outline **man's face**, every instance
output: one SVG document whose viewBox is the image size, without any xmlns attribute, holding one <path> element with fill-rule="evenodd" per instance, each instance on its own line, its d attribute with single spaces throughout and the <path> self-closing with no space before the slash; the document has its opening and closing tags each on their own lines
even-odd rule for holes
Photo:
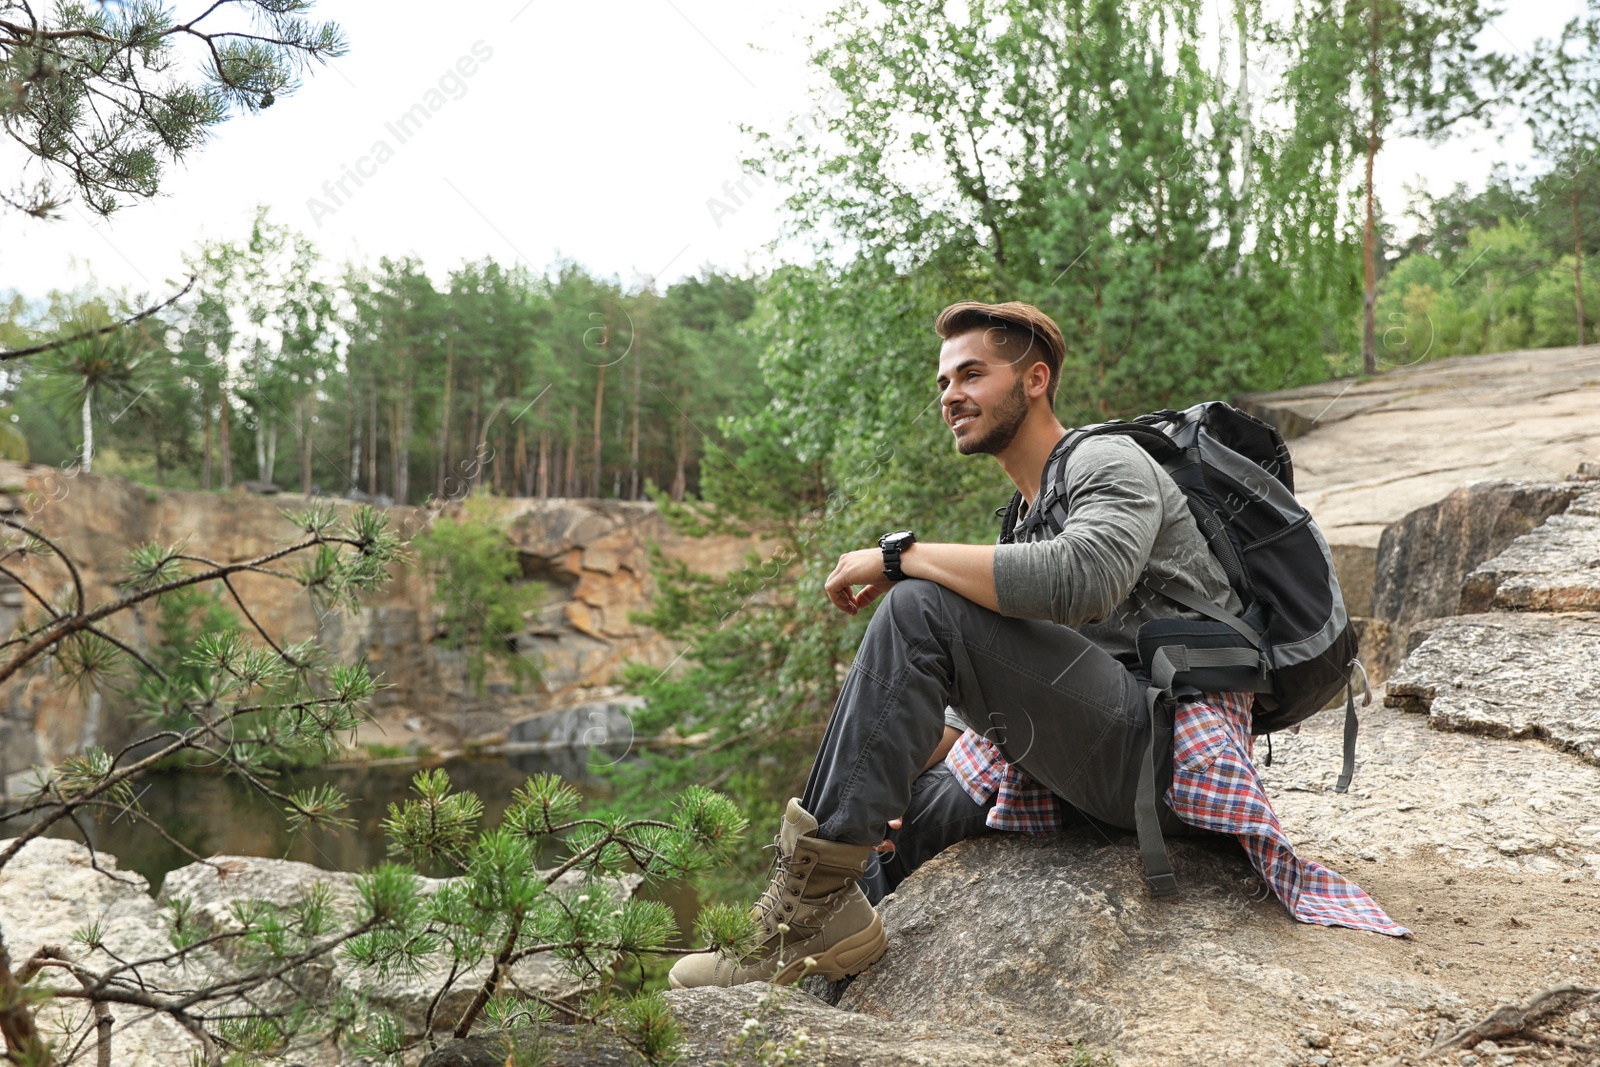
<svg viewBox="0 0 1600 1067">
<path fill-rule="evenodd" d="M 941 350 L 937 380 L 943 414 L 954 435 L 958 451 L 964 455 L 1001 453 L 1010 445 L 1026 419 L 1028 408 L 1025 380 L 1020 368 L 997 353 L 987 340 L 988 331 L 976 330 L 946 340 Z"/>
</svg>

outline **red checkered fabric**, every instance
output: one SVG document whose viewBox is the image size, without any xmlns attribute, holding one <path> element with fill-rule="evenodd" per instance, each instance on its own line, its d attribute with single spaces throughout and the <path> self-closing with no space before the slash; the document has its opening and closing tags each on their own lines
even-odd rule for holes
<svg viewBox="0 0 1600 1067">
<path fill-rule="evenodd" d="M 1175 814 L 1190 825 L 1237 835 L 1255 868 L 1295 918 L 1303 922 L 1405 936 L 1410 932 L 1396 923 L 1357 885 L 1321 864 L 1298 857 L 1283 832 L 1251 759 L 1251 693 L 1220 693 L 1177 706 L 1173 783 L 1165 798 Z M 996 798 L 986 822 L 991 829 L 1039 833 L 1062 829 L 1062 801 L 1020 769 L 1010 766 L 994 743 L 968 729 L 955 744 L 945 760 L 956 779 L 977 804 Z"/>
</svg>

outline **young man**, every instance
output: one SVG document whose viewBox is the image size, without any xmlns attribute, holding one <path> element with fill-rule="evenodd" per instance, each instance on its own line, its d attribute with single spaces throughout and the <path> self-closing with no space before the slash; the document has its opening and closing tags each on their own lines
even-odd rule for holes
<svg viewBox="0 0 1600 1067">
<path fill-rule="evenodd" d="M 921 543 L 907 530 L 840 558 L 823 592 L 847 616 L 883 595 L 840 693 L 802 799 L 791 799 L 780 829 L 774 875 L 752 912 L 767 935 L 756 951 L 739 961 L 709 952 L 683 957 L 669 975 L 673 987 L 793 981 L 810 972 L 837 979 L 868 967 L 885 949 L 884 931 L 862 882 L 875 900 L 922 861 L 958 839 L 988 829 L 1057 830 L 1066 812 L 1130 830 L 1152 728 L 1134 639 L 1140 625 L 1153 618 L 1200 616 L 1138 584 L 1148 572 L 1236 614 L 1242 607 L 1192 518 L 1183 493 L 1136 442 L 1115 435 L 1090 438 L 1074 450 L 1064 472 L 1067 519 L 1059 534 L 1049 540 L 991 545 Z M 1318 865 L 1299 860 L 1284 839 L 1249 760 L 1250 694 L 1208 694 L 1177 707 L 1174 736 L 1156 738 L 1164 769 L 1159 824 L 1168 835 L 1207 830 L 1236 833 L 1269 884 L 1301 920 L 1404 934 L 1359 888 Z M 1053 410 L 1065 345 L 1056 323 L 1031 305 L 964 302 L 945 308 L 934 325 L 943 342 L 936 371 L 941 407 L 959 453 L 993 455 L 1030 507 L 1040 493 L 1045 462 L 1066 432 Z"/>
</svg>

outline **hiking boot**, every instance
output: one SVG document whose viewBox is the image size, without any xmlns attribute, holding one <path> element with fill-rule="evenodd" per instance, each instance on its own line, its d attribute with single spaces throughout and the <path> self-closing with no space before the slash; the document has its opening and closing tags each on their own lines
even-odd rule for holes
<svg viewBox="0 0 1600 1067">
<path fill-rule="evenodd" d="M 809 974 L 820 974 L 833 981 L 859 973 L 883 955 L 887 939 L 878 915 L 856 881 L 864 874 L 874 848 L 816 838 L 817 820 L 802 808 L 798 799 L 790 799 L 776 843 L 777 851 L 771 880 L 750 913 L 765 933 L 759 945 L 746 956 L 737 960 L 712 951 L 682 957 L 668 974 L 670 987 L 728 986 L 762 980 L 787 985 Z"/>
</svg>

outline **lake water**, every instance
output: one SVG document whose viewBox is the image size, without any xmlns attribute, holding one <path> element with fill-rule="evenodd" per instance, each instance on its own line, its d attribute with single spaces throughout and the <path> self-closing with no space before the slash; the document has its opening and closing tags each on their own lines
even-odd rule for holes
<svg viewBox="0 0 1600 1067">
<path fill-rule="evenodd" d="M 301 861 L 330 871 L 354 871 L 384 862 L 388 843 L 382 825 L 389 804 L 410 797 L 410 783 L 418 763 L 317 768 L 283 774 L 273 787 L 286 794 L 326 783 L 340 789 L 350 800 L 349 816 L 357 825 L 334 834 L 314 830 L 290 834 L 281 807 L 235 776 L 188 770 L 146 775 L 137 786 L 140 807 L 199 856 L 244 855 Z M 524 754 L 499 758 L 454 759 L 426 764 L 445 768 L 456 788 L 476 793 L 484 805 L 484 826 L 496 826 L 517 787 L 539 772 L 558 773 L 589 797 L 605 798 L 607 785 L 587 770 L 590 749 Z M 140 821 L 124 817 L 98 822 L 85 817 L 81 823 L 96 848 L 116 856 L 120 867 L 143 875 L 156 891 L 167 873 L 193 861 Z M 666 902 L 676 914 L 680 931 L 691 935 L 698 902 L 693 888 L 677 881 L 644 886 L 639 896 Z M 81 840 L 70 821 L 53 826 L 50 836 Z M 14 836 L 20 828 L 16 823 L 0 823 L 0 838 Z M 449 871 L 435 870 L 422 873 L 445 876 Z"/>
</svg>

